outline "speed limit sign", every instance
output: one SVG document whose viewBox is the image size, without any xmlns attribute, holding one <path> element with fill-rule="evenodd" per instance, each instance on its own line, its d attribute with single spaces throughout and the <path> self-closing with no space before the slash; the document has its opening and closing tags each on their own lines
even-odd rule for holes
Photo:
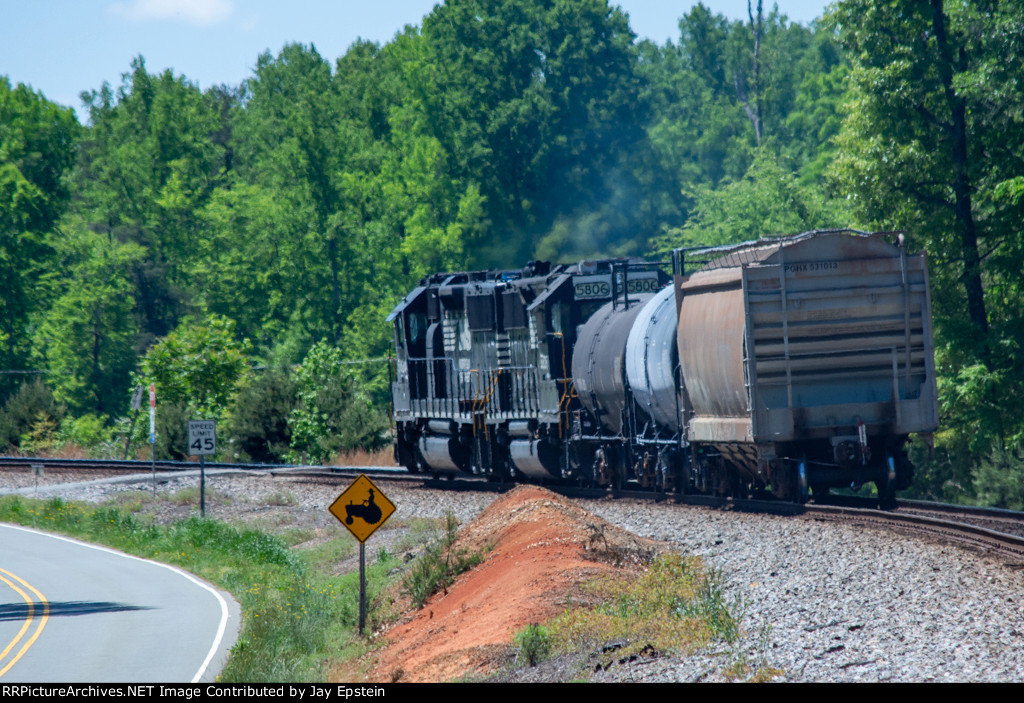
<svg viewBox="0 0 1024 703">
<path fill-rule="evenodd" d="M 216 425 L 215 421 L 209 420 L 188 420 L 188 449 L 189 455 L 195 456 L 212 455 L 216 453 Z"/>
</svg>

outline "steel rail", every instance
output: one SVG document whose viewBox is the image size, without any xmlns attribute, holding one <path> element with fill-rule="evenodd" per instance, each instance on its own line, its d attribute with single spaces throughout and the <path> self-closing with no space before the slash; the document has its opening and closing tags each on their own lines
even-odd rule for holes
<svg viewBox="0 0 1024 703">
<path fill-rule="evenodd" d="M 841 504 L 796 504 L 782 501 L 722 498 L 698 495 L 657 494 L 650 491 L 630 490 L 611 491 L 603 488 L 588 488 L 553 484 L 546 487 L 572 498 L 588 499 L 619 498 L 673 503 L 745 512 L 775 514 L 866 525 L 887 529 L 897 528 L 1013 557 L 1020 562 L 1010 566 L 1024 569 L 1024 513 L 1010 510 L 914 501 L 900 501 L 896 510 L 879 510 L 859 505 L 854 499 Z M 337 481 L 349 480 L 362 473 L 389 480 L 420 483 L 426 488 L 468 491 L 502 492 L 514 488 L 517 483 L 496 483 L 475 477 L 448 475 L 444 479 L 430 474 L 413 474 L 400 467 L 375 467 L 210 463 L 209 468 L 270 473 L 273 477 Z M 0 469 L 29 468 L 35 465 L 64 470 L 100 470 L 145 473 L 153 466 L 152 462 L 132 460 L 57 459 L 30 457 L 0 457 Z M 184 471 L 197 469 L 197 462 L 159 461 L 155 465 L 162 471 Z M 1020 534 L 1011 534 L 969 522 L 980 518 L 1019 527 Z M 963 519 L 957 520 L 920 514 L 928 511 Z"/>
</svg>

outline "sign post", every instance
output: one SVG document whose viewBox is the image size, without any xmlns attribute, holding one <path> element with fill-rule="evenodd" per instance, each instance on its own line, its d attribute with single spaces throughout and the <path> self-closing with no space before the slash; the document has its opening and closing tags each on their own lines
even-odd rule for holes
<svg viewBox="0 0 1024 703">
<path fill-rule="evenodd" d="M 360 544 L 360 599 L 359 634 L 362 635 L 365 627 L 366 613 L 365 546 L 365 542 L 395 511 L 396 507 L 367 476 L 360 474 L 351 485 L 338 496 L 329 508 L 329 512 L 342 522 Z"/>
<path fill-rule="evenodd" d="M 31 467 L 34 473 L 35 477 L 35 492 L 38 493 L 38 480 L 41 475 L 43 475 L 44 465 L 40 463 L 32 464 L 31 463 Z"/>
<path fill-rule="evenodd" d="M 205 517 L 205 456 L 215 454 L 216 450 L 216 422 L 211 420 L 188 420 L 188 432 L 189 454 L 193 456 L 200 455 L 200 506 L 201 516 Z"/>
<path fill-rule="evenodd" d="M 150 406 L 150 433 L 152 480 L 154 495 L 156 491 L 155 468 L 155 413 L 156 403 L 155 384 L 150 384 L 149 390 Z"/>
</svg>

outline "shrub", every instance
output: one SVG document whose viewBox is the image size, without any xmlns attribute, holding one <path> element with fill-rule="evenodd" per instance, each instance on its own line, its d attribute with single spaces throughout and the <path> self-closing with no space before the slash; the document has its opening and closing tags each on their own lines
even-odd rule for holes
<svg viewBox="0 0 1024 703">
<path fill-rule="evenodd" d="M 561 650 L 595 646 L 614 641 L 625 641 L 627 650 L 639 650 L 649 646 L 658 651 L 683 653 L 717 642 L 731 643 L 738 640 L 741 604 L 737 599 L 731 602 L 726 598 L 721 573 L 709 568 L 699 557 L 686 557 L 673 554 L 656 558 L 641 576 L 627 579 L 607 578 L 592 582 L 586 587 L 598 603 L 594 606 L 569 610 L 548 623 L 553 648 Z"/>
<path fill-rule="evenodd" d="M 445 515 L 444 531 L 440 539 L 432 542 L 416 560 L 403 579 L 403 591 L 411 597 L 416 607 L 422 607 L 431 596 L 451 584 L 458 575 L 482 562 L 484 555 L 455 549 L 458 524 L 457 520 L 450 512 Z"/>
<path fill-rule="evenodd" d="M 291 440 L 290 416 L 296 405 L 296 385 L 287 368 L 279 367 L 266 370 L 245 387 L 241 389 L 235 399 L 231 416 L 226 428 L 226 434 L 230 441 L 235 460 L 264 463 L 282 463 L 285 459 Z"/>
<path fill-rule="evenodd" d="M 989 506 L 1015 510 L 1024 510 L 1024 449 L 1012 449 L 996 447 L 991 454 L 981 460 L 973 475 L 973 482 L 979 504 Z"/>
<path fill-rule="evenodd" d="M 357 447 L 372 448 L 382 446 L 385 441 L 383 433 L 387 426 L 385 417 L 380 409 L 374 407 L 368 394 L 357 384 L 349 370 L 344 367 L 341 351 L 320 341 L 312 348 L 295 374 L 295 379 L 298 389 L 298 402 L 289 419 L 291 434 L 290 461 L 299 461 L 304 453 L 310 463 L 323 463 L 339 452 Z"/>
<path fill-rule="evenodd" d="M 8 452 L 21 448 L 22 438 L 30 435 L 35 427 L 40 427 L 39 423 L 49 424 L 55 428 L 64 415 L 63 407 L 58 406 L 50 389 L 38 378 L 23 383 L 17 392 L 8 399 L 0 416 L 0 451 Z"/>
</svg>

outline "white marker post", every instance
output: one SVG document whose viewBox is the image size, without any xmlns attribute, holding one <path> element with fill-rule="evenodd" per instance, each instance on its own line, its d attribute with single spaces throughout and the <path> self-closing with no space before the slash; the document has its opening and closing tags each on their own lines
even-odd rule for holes
<svg viewBox="0 0 1024 703">
<path fill-rule="evenodd" d="M 155 411 L 156 403 L 155 384 L 150 384 L 149 390 L 150 404 L 150 438 L 151 450 L 152 472 L 153 491 L 156 492 L 155 469 Z"/>
</svg>

